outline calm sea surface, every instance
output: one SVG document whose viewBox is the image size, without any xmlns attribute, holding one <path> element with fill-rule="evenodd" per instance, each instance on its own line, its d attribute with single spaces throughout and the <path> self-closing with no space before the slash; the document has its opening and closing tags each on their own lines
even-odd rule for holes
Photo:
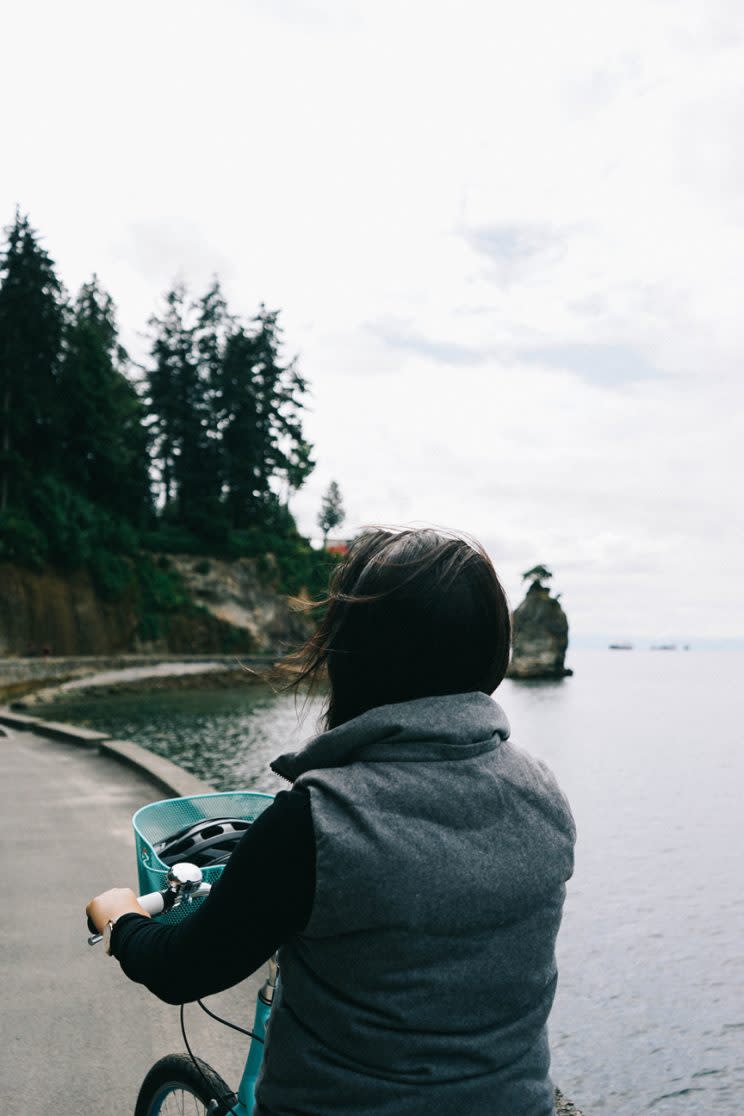
<svg viewBox="0 0 744 1116">
<path fill-rule="evenodd" d="M 554 1079 L 590 1115 L 628 1116 L 649 1110 L 655 1116 L 734 1116 L 744 1110 L 744 729 L 744 655 L 737 653 L 633 652 L 575 652 L 568 657 L 576 675 L 557 683 L 504 683 L 496 695 L 511 720 L 513 741 L 548 762 L 571 800 L 579 831 L 576 872 L 571 882 L 559 944 L 560 984 L 551 1023 Z M 242 690 L 107 697 L 64 703 L 65 719 L 91 724 L 165 754 L 221 788 L 243 787 L 274 791 L 286 785 L 267 769 L 268 761 L 312 733 L 318 706 L 310 707 L 300 728 L 295 701 L 248 685 Z"/>
</svg>

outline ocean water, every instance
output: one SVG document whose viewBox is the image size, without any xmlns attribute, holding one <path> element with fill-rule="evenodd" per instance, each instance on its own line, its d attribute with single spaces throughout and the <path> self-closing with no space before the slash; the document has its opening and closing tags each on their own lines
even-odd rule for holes
<svg viewBox="0 0 744 1116">
<path fill-rule="evenodd" d="M 579 834 L 575 875 L 570 883 L 558 948 L 559 986 L 550 1026 L 554 1080 L 589 1115 L 635 1116 L 647 1111 L 656 1116 L 733 1116 L 744 1109 L 744 704 L 744 653 L 608 652 L 570 653 L 575 676 L 553 683 L 504 682 L 496 696 L 511 720 L 513 741 L 548 762 L 572 803 Z M 102 728 L 169 756 L 219 787 L 248 787 L 272 791 L 287 785 L 266 769 L 268 761 L 314 732 L 319 706 L 307 707 L 304 724 L 297 723 L 301 704 L 251 684 L 235 691 L 195 691 L 68 700 L 56 714 Z"/>
</svg>

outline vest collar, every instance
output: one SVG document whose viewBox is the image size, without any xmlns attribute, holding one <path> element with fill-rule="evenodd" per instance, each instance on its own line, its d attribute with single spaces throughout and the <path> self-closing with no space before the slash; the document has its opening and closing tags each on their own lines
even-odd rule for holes
<svg viewBox="0 0 744 1116">
<path fill-rule="evenodd" d="M 292 781 L 312 769 L 342 766 L 353 761 L 375 762 L 428 761 L 462 759 L 491 750 L 509 737 L 510 729 L 506 715 L 498 704 L 486 694 L 478 692 L 431 697 L 374 708 L 333 729 L 311 738 L 299 751 L 281 754 L 269 765 L 274 772 Z"/>
</svg>

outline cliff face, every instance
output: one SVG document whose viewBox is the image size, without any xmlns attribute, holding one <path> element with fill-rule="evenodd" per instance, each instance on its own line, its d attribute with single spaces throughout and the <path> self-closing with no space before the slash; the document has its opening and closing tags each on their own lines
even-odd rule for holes
<svg viewBox="0 0 744 1116">
<path fill-rule="evenodd" d="M 46 647 L 53 655 L 104 655 L 120 652 L 179 652 L 196 653 L 232 650 L 239 652 L 275 652 L 302 641 L 309 632 L 308 620 L 259 576 L 254 559 L 243 559 L 232 562 L 184 557 L 169 557 L 168 563 L 181 577 L 191 597 L 191 607 L 163 617 L 159 637 L 147 641 L 139 637 L 140 617 L 134 592 L 113 603 L 100 598 L 86 570 L 65 575 L 51 570 L 38 572 L 8 564 L 0 564 L 0 655 L 24 655 L 32 649 L 38 654 Z"/>
<path fill-rule="evenodd" d="M 247 633 L 251 642 L 251 649 L 257 652 L 271 652 L 303 642 L 310 633 L 311 627 L 305 614 L 292 606 L 288 598 L 278 593 L 259 576 L 256 559 L 244 558 L 228 562 L 212 558 L 206 559 L 190 556 L 170 556 L 170 564 L 183 580 L 194 602 L 204 608 L 217 620 Z"/>
<path fill-rule="evenodd" d="M 564 665 L 568 639 L 568 623 L 567 618 L 558 600 L 550 595 L 549 590 L 535 581 L 530 587 L 524 600 L 513 613 L 513 653 L 508 675 L 513 678 L 525 679 L 536 678 L 559 678 L 571 673 Z"/>
<path fill-rule="evenodd" d="M 4 563 L 0 567 L 0 655 L 25 654 L 32 646 L 38 653 L 45 647 L 55 654 L 104 654 L 129 647 L 135 639 L 138 623 L 134 600 L 125 598 L 113 604 L 99 599 L 87 571 L 81 571 L 65 576 L 50 570 L 41 573 Z"/>
</svg>

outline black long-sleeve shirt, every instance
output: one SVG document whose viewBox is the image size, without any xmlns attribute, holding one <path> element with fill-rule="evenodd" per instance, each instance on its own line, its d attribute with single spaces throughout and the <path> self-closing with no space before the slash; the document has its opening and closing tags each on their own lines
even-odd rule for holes
<svg viewBox="0 0 744 1116">
<path fill-rule="evenodd" d="M 308 791 L 300 789 L 281 791 L 244 834 L 209 895 L 193 914 L 177 925 L 165 925 L 131 912 L 117 919 L 111 938 L 111 950 L 129 979 L 145 984 L 158 998 L 173 1004 L 190 1002 L 233 986 L 255 972 L 287 939 L 304 928 L 309 919 L 315 892 L 315 842 Z"/>
</svg>

